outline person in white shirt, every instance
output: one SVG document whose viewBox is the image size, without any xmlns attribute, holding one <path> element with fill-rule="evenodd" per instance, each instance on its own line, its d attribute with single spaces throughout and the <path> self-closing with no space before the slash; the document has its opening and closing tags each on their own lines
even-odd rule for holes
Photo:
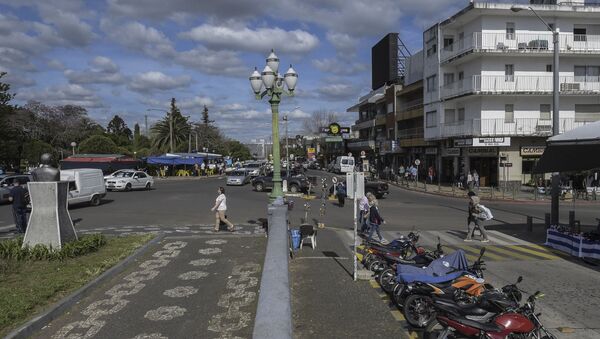
<svg viewBox="0 0 600 339">
<path fill-rule="evenodd" d="M 214 207 L 210 210 L 215 212 L 215 219 L 216 217 L 215 227 L 212 232 L 219 232 L 220 228 L 220 223 L 223 222 L 228 226 L 228 230 L 231 232 L 235 231 L 234 225 L 229 221 L 227 219 L 225 215 L 227 209 L 225 191 L 224 187 L 219 187 L 218 192 L 217 190 L 218 196 L 216 200 Z"/>
</svg>

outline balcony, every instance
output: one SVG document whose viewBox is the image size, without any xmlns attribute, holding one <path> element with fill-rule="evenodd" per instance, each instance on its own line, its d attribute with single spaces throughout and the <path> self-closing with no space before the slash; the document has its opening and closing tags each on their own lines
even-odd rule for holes
<svg viewBox="0 0 600 339">
<path fill-rule="evenodd" d="M 416 128 L 412 128 L 402 129 L 398 130 L 398 138 L 399 140 L 412 139 L 422 139 L 424 136 L 424 128 L 422 127 L 418 127 Z"/>
<path fill-rule="evenodd" d="M 441 52 L 441 63 L 445 63 L 450 62 L 472 52 L 495 53 L 520 53 L 524 54 L 533 53 L 550 53 L 554 51 L 552 33 L 548 32 L 532 33 L 512 33 L 474 32 L 471 36 L 467 36 L 463 39 L 443 48 Z M 559 40 L 560 53 L 581 54 L 593 54 L 600 53 L 600 35 L 577 35 L 570 33 L 560 33 Z"/>
<path fill-rule="evenodd" d="M 477 119 L 441 124 L 440 129 L 441 137 L 457 137 L 470 136 L 477 137 L 500 136 L 540 136 L 547 137 L 552 135 L 552 121 L 535 118 L 517 118 L 510 121 L 501 118 L 497 119 Z M 573 118 L 567 118 L 565 119 L 560 119 L 560 134 L 591 122 L 577 121 Z"/>
<path fill-rule="evenodd" d="M 409 101 L 405 102 L 401 102 L 398 106 L 398 112 L 404 112 L 421 108 L 423 107 L 423 98 L 419 98 Z"/>
<path fill-rule="evenodd" d="M 552 94 L 553 90 L 553 79 L 551 75 L 537 76 L 532 76 L 520 75 L 516 76 L 494 75 L 473 75 L 473 76 L 443 86 L 441 95 L 442 99 L 448 99 L 454 97 L 470 94 Z M 600 94 L 600 77 L 596 76 L 559 76 L 560 88 L 560 93 L 566 95 L 579 95 Z"/>
</svg>

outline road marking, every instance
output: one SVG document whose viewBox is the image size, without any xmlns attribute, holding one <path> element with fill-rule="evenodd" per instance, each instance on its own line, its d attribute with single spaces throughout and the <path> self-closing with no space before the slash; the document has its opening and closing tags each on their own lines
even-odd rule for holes
<svg viewBox="0 0 600 339">
<path fill-rule="evenodd" d="M 457 245 L 458 247 L 470 252 L 471 252 L 478 256 L 480 255 L 480 249 L 465 245 Z M 508 259 L 504 257 L 496 254 L 485 252 L 484 257 L 490 258 L 494 260 L 501 261 L 507 260 Z"/>
<path fill-rule="evenodd" d="M 508 250 L 498 246 L 491 246 L 486 248 L 489 249 L 487 250 L 503 254 L 522 260 L 528 261 L 534 259 L 536 259 L 529 256 L 520 254 L 517 252 L 513 250 L 513 251 Z M 514 248 L 512 247 L 514 246 L 507 247 L 511 249 Z M 487 251 L 486 254 L 487 256 Z"/>
<path fill-rule="evenodd" d="M 466 258 L 470 261 L 473 262 L 477 260 L 478 258 L 478 256 L 473 255 L 469 253 L 465 253 Z M 449 248 L 455 251 L 459 249 L 463 250 L 461 248 L 455 245 L 451 246 L 443 245 L 443 247 Z"/>
<path fill-rule="evenodd" d="M 554 260 L 560 259 L 560 258 L 554 255 L 538 251 L 539 250 L 534 250 L 525 246 L 514 246 L 513 248 L 516 250 L 523 252 L 529 253 L 539 257 L 542 257 L 547 259 Z"/>
<path fill-rule="evenodd" d="M 512 242 L 511 245 L 519 244 L 520 245 L 528 245 L 533 244 L 529 242 L 509 235 L 498 231 L 492 230 L 487 230 L 488 233 L 500 238 L 506 239 L 511 242 Z"/>
<path fill-rule="evenodd" d="M 296 260 L 305 259 L 334 259 L 343 260 L 347 260 L 350 258 L 346 257 L 323 257 L 325 256 L 319 257 L 315 256 L 313 257 L 297 257 L 293 258 Z"/>
</svg>

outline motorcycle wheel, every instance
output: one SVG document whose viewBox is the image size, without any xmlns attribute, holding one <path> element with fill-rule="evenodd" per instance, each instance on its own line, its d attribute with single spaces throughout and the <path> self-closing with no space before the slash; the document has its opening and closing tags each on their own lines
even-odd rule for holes
<svg viewBox="0 0 600 339">
<path fill-rule="evenodd" d="M 371 270 L 373 272 L 379 272 L 383 269 L 385 268 L 385 263 L 379 260 L 374 260 L 369 264 L 368 269 Z"/>
<path fill-rule="evenodd" d="M 396 283 L 393 288 L 392 295 L 393 300 L 398 306 L 403 305 L 404 300 L 403 298 L 403 294 L 404 284 L 400 283 Z"/>
<path fill-rule="evenodd" d="M 373 257 L 374 256 L 370 253 L 368 253 L 363 257 L 363 261 L 362 261 L 364 265 L 368 267 L 369 264 Z"/>
<path fill-rule="evenodd" d="M 435 310 L 431 307 L 432 301 L 430 297 L 425 295 L 413 294 L 406 298 L 403 307 L 403 311 L 405 318 L 410 325 L 414 327 L 421 328 L 427 326 L 430 321 L 435 318 Z"/>
<path fill-rule="evenodd" d="M 378 281 L 381 287 L 384 291 L 388 293 L 392 292 L 393 288 L 396 283 L 394 271 L 392 268 L 388 268 L 384 270 L 379 274 Z"/>
</svg>

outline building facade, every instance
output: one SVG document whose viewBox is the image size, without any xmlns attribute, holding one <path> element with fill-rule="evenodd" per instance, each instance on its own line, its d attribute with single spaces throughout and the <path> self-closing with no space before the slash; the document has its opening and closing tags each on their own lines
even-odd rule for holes
<svg viewBox="0 0 600 339">
<path fill-rule="evenodd" d="M 432 26 L 423 33 L 423 71 L 424 139 L 429 142 L 436 142 L 435 165 L 442 180 L 449 181 L 474 170 L 478 172 L 483 186 L 495 186 L 504 182 L 526 183 L 532 179 L 532 170 L 545 145 L 545 140 L 552 134 L 552 99 L 553 37 L 544 24 L 529 10 L 513 12 L 510 4 L 486 3 L 474 2 L 448 19 Z M 530 5 L 551 27 L 559 29 L 560 57 L 560 133 L 600 119 L 600 7 L 584 5 L 582 0 L 554 5 Z"/>
</svg>

